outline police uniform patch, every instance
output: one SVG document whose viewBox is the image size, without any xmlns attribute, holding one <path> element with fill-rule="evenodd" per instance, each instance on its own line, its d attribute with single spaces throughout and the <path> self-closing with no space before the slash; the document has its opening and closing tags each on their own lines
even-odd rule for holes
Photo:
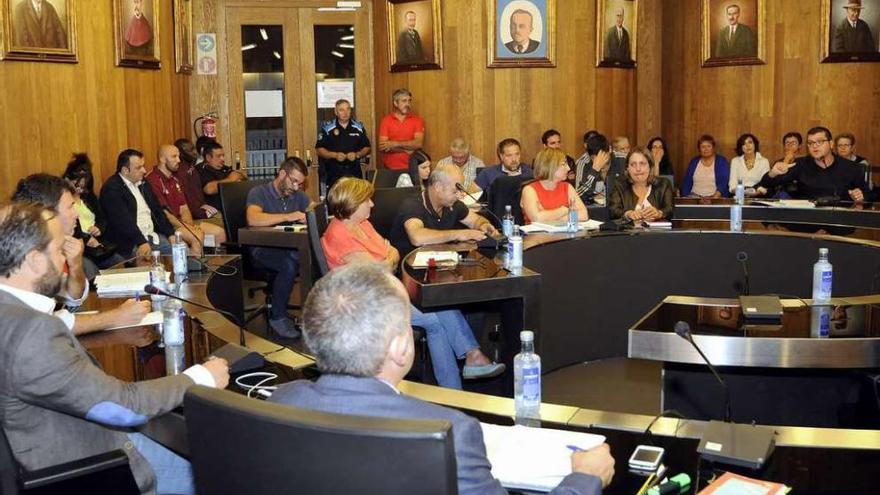
<svg viewBox="0 0 880 495">
<path fill-rule="evenodd" d="M 334 128 L 333 133 L 334 136 L 338 136 L 339 134 L 339 130 Z"/>
</svg>

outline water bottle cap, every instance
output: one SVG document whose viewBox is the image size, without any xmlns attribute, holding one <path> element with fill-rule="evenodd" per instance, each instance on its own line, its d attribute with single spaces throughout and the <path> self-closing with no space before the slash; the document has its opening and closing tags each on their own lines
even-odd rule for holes
<svg viewBox="0 0 880 495">
<path fill-rule="evenodd" d="M 160 252 L 159 250 L 156 250 L 152 251 L 152 256 L 155 257 L 159 257 L 161 253 Z"/>
<path fill-rule="evenodd" d="M 510 211 L 512 209 L 511 205 L 505 205 L 505 210 Z"/>
<path fill-rule="evenodd" d="M 534 335 L 533 331 L 525 330 L 520 332 L 520 338 L 522 342 L 533 342 L 534 340 Z"/>
<path fill-rule="evenodd" d="M 822 255 L 827 255 L 829 252 L 828 248 L 820 248 L 819 250 L 819 254 Z"/>
</svg>

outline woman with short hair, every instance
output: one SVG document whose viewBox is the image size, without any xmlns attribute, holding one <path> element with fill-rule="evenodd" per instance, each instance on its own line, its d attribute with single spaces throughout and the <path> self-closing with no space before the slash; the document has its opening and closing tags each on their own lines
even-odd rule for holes
<svg viewBox="0 0 880 495">
<path fill-rule="evenodd" d="M 729 163 L 725 157 L 716 153 L 716 144 L 714 138 L 710 135 L 703 135 L 698 140 L 699 155 L 691 160 L 682 182 L 681 193 L 684 197 L 716 198 L 729 196 L 728 185 L 730 173 Z"/>
<path fill-rule="evenodd" d="M 654 221 L 671 218 L 673 210 L 673 188 L 668 179 L 654 175 L 654 166 L 650 152 L 642 148 L 635 148 L 627 156 L 626 180 L 616 182 L 615 187 L 609 199 L 609 215 L 611 219 L 625 218 L 634 221 Z"/>
<path fill-rule="evenodd" d="M 575 208 L 578 213 L 578 221 L 588 221 L 588 211 L 574 188 L 567 181 L 569 169 L 565 154 L 560 150 L 552 148 L 545 148 L 537 154 L 533 164 L 535 180 L 528 183 L 523 187 L 521 201 L 522 210 L 527 224 L 532 222 L 551 223 L 562 223 L 567 221 L 570 209 Z"/>
<path fill-rule="evenodd" d="M 736 150 L 737 157 L 732 158 L 729 182 L 729 192 L 734 195 L 738 182 L 742 180 L 746 196 L 758 196 L 766 194 L 767 190 L 759 185 L 763 177 L 770 169 L 769 161 L 759 153 L 760 143 L 757 137 L 750 133 L 744 133 L 737 139 Z"/>
</svg>

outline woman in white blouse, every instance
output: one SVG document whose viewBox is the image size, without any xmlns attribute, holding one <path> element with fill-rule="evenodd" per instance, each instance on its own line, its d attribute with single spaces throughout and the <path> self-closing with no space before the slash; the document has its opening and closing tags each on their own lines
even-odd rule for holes
<svg viewBox="0 0 880 495">
<path fill-rule="evenodd" d="M 744 133 L 738 139 L 736 145 L 736 152 L 737 156 L 732 159 L 729 182 L 729 190 L 733 194 L 740 179 L 745 187 L 746 196 L 762 196 L 768 191 L 759 185 L 762 178 L 770 169 L 769 161 L 760 154 L 759 150 L 760 144 L 758 138 L 750 133 Z"/>
</svg>

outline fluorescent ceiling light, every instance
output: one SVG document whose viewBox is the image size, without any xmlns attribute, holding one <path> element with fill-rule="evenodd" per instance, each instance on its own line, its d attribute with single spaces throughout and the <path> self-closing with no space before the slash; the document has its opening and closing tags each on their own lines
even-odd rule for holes
<svg viewBox="0 0 880 495">
<path fill-rule="evenodd" d="M 341 53 L 335 50 L 331 51 L 330 53 L 333 55 L 339 58 L 344 58 L 344 54 Z"/>
<path fill-rule="evenodd" d="M 354 35 L 348 35 L 340 37 L 340 40 L 345 41 L 350 41 L 354 40 Z"/>
<path fill-rule="evenodd" d="M 353 44 L 345 43 L 337 43 L 336 47 L 343 48 L 353 49 L 355 48 Z"/>
<path fill-rule="evenodd" d="M 282 58 L 279 52 L 277 51 L 273 51 L 273 56 L 274 54 L 275 58 L 280 60 Z"/>
<path fill-rule="evenodd" d="M 261 36 L 263 40 L 268 40 L 269 38 L 266 29 L 262 28 L 260 28 L 259 31 Z"/>
<path fill-rule="evenodd" d="M 257 44 L 255 43 L 250 43 L 252 44 L 243 45 L 241 48 L 242 51 L 245 51 L 253 49 L 257 47 Z"/>
</svg>

